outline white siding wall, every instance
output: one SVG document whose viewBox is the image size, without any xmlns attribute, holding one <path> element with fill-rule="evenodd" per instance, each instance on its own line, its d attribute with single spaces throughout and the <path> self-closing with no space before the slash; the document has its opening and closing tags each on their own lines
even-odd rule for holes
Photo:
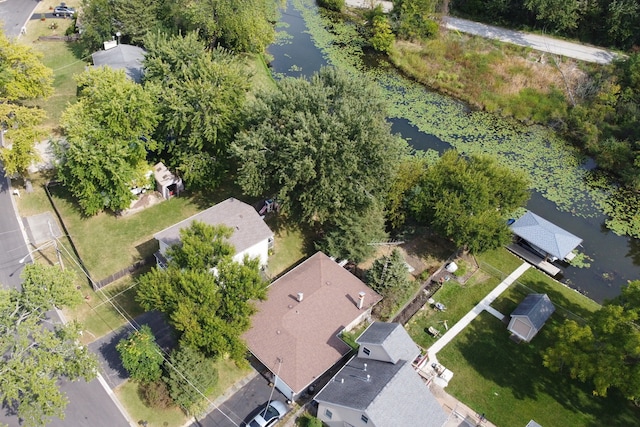
<svg viewBox="0 0 640 427">
<path fill-rule="evenodd" d="M 347 425 L 351 425 L 355 427 L 375 427 L 374 420 L 369 419 L 367 423 L 364 423 L 361 418 L 364 412 L 357 410 L 333 405 L 322 402 L 319 402 L 318 411 L 317 415 L 324 423 L 330 427 L 343 427 Z M 327 408 L 332 414 L 331 420 L 327 417 L 326 412 Z"/>
<path fill-rule="evenodd" d="M 282 381 L 280 377 L 275 376 L 275 387 L 280 391 L 286 396 L 287 396 L 289 400 L 293 401 L 295 396 L 293 390 L 283 381 Z"/>
<path fill-rule="evenodd" d="M 531 340 L 536 333 L 535 329 L 527 317 L 521 316 L 516 316 L 511 318 L 508 328 L 509 331 L 526 341 Z"/>
<path fill-rule="evenodd" d="M 266 239 L 237 254 L 233 257 L 234 261 L 242 264 L 245 254 L 252 258 L 260 258 L 260 266 L 266 265 L 268 260 L 268 239 Z"/>
<path fill-rule="evenodd" d="M 166 256 L 166 252 L 169 247 L 165 242 L 161 241 L 159 241 L 159 247 L 160 253 L 164 256 Z"/>
<path fill-rule="evenodd" d="M 358 351 L 358 357 L 372 359 L 380 361 L 390 362 L 393 363 L 393 362 L 389 356 L 382 346 L 378 345 L 365 344 L 361 344 Z M 370 354 L 368 356 L 364 351 L 365 348 L 369 350 Z"/>
<path fill-rule="evenodd" d="M 370 309 L 363 310 L 362 314 L 359 316 L 357 318 L 344 328 L 344 330 L 348 332 L 349 331 L 371 317 L 371 312 L 372 308 L 368 308 Z M 365 299 L 365 303 L 366 305 L 366 301 Z"/>
</svg>

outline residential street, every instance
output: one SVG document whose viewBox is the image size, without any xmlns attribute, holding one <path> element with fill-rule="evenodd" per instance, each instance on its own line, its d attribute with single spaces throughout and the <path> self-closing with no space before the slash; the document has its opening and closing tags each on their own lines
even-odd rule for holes
<svg viewBox="0 0 640 427">
<path fill-rule="evenodd" d="M 616 57 L 615 53 L 604 49 L 561 40 L 555 38 L 526 33 L 502 28 L 453 17 L 446 17 L 446 27 L 449 29 L 497 40 L 504 42 L 532 48 L 536 50 L 573 58 L 584 61 L 605 64 L 610 62 Z"/>
<path fill-rule="evenodd" d="M 15 211 L 13 197 L 18 197 L 13 195 L 10 189 L 8 180 L 5 176 L 3 167 L 0 164 L 0 284 L 6 287 L 17 288 L 21 282 L 20 278 L 20 274 L 24 265 L 18 262 L 27 255 L 29 251 L 25 242 L 18 218 Z"/>
<path fill-rule="evenodd" d="M 4 33 L 9 37 L 16 37 L 20 35 L 20 31 L 29 19 L 39 2 L 39 0 L 0 0 L 0 19 L 3 23 Z"/>
</svg>

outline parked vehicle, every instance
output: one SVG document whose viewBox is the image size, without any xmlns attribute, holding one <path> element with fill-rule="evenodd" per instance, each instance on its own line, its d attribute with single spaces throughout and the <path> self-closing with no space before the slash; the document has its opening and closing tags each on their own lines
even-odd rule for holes
<svg viewBox="0 0 640 427">
<path fill-rule="evenodd" d="M 64 3 L 61 3 L 61 4 L 55 7 L 53 11 L 53 15 L 57 17 L 63 16 L 64 17 L 72 17 L 76 12 L 77 11 L 73 8 L 68 6 Z"/>
<path fill-rule="evenodd" d="M 286 405 L 282 402 L 278 401 L 273 401 L 267 405 L 263 408 L 260 411 L 247 425 L 250 427 L 269 427 L 273 426 L 280 420 L 284 417 L 288 410 Z"/>
</svg>

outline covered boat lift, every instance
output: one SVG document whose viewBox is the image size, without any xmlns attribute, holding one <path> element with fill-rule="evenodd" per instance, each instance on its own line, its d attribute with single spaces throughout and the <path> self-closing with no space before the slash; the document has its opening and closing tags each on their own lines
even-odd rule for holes
<svg viewBox="0 0 640 427">
<path fill-rule="evenodd" d="M 582 239 L 565 230 L 537 215 L 530 211 L 511 224 L 510 228 L 514 234 L 527 243 L 547 261 L 553 262 L 555 259 L 564 260 L 572 258 L 572 252 L 577 246 L 581 244 Z"/>
</svg>

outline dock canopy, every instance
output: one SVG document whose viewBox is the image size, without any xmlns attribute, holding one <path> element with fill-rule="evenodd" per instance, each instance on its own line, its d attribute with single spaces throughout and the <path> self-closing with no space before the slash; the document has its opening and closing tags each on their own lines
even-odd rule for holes
<svg viewBox="0 0 640 427">
<path fill-rule="evenodd" d="M 566 258 L 582 241 L 582 239 L 561 228 L 539 216 L 529 211 L 510 226 L 513 233 L 533 245 L 543 250 L 548 254 L 561 260 Z"/>
</svg>

